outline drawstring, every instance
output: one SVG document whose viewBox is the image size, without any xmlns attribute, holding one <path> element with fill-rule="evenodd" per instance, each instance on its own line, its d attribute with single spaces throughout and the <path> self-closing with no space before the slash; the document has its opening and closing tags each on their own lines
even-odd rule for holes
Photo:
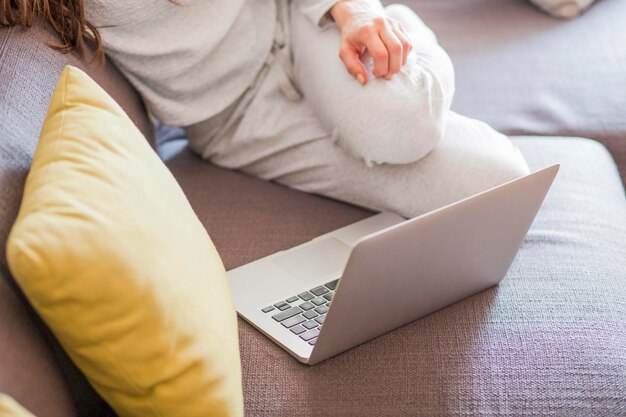
<svg viewBox="0 0 626 417">
<path fill-rule="evenodd" d="M 291 62 L 291 53 L 287 35 L 289 32 L 289 19 L 288 0 L 278 0 L 277 9 L 277 22 L 272 50 L 266 62 L 270 72 L 277 82 L 281 90 L 290 101 L 298 101 L 302 98 L 302 94 L 296 87 L 292 70 L 293 66 Z"/>
</svg>

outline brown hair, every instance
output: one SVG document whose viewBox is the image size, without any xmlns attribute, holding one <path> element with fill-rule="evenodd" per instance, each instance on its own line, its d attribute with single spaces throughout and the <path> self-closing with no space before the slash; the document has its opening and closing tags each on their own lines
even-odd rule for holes
<svg viewBox="0 0 626 417">
<path fill-rule="evenodd" d="M 80 57 L 84 57 L 86 41 L 90 43 L 95 47 L 95 57 L 102 62 L 104 58 L 103 46 L 100 35 L 96 27 L 86 20 L 85 13 L 84 0 L 0 0 L 0 26 L 13 26 L 30 27 L 35 19 L 40 19 L 51 27 L 59 37 L 60 44 L 49 46 L 63 53 L 76 52 Z"/>
</svg>

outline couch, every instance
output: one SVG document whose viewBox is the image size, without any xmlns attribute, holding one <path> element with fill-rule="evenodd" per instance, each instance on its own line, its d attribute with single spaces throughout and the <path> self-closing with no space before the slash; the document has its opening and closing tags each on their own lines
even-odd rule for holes
<svg viewBox="0 0 626 417">
<path fill-rule="evenodd" d="M 626 415 L 626 203 L 622 181 L 626 178 L 626 48 L 626 1 L 602 0 L 576 21 L 559 21 L 542 14 L 522 0 L 406 0 L 432 26 L 451 55 L 458 73 L 455 111 L 484 120 L 511 136 L 533 169 L 557 162 L 563 167 L 503 283 L 313 367 L 303 366 L 241 319 L 239 327 L 246 413 L 251 416 L 452 415 Z M 38 416 L 109 416 L 114 415 L 64 353 L 53 336 L 29 306 L 7 269 L 4 253 L 6 239 L 20 203 L 22 189 L 50 96 L 62 69 L 67 63 L 83 68 L 119 102 L 172 171 L 216 245 L 228 269 L 306 241 L 318 235 L 371 215 L 363 208 L 292 190 L 200 161 L 187 147 L 182 130 L 151 123 L 137 94 L 110 61 L 103 68 L 73 55 L 62 55 L 45 45 L 55 40 L 48 28 L 38 25 L 28 30 L 0 28 L 0 325 L 0 391 L 10 394 Z"/>
</svg>

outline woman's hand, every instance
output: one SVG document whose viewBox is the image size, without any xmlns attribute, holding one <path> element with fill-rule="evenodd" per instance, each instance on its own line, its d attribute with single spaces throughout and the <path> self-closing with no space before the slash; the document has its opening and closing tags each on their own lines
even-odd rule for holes
<svg viewBox="0 0 626 417">
<path fill-rule="evenodd" d="M 352 75 L 363 85 L 368 82 L 368 75 L 360 56 L 367 50 L 374 60 L 373 76 L 382 77 L 388 80 L 406 64 L 407 57 L 411 49 L 410 41 L 398 22 L 387 16 L 382 6 L 378 0 L 343 0 L 338 2 L 331 8 L 330 13 L 342 33 L 342 44 L 340 50 L 340 56 L 348 71 Z"/>
</svg>

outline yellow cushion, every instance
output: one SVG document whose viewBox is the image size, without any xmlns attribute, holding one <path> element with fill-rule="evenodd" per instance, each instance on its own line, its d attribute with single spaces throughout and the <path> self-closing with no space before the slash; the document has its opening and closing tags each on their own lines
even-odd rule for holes
<svg viewBox="0 0 626 417">
<path fill-rule="evenodd" d="M 186 416 L 243 415 L 243 406 L 236 315 L 223 265 L 210 239 L 175 180 L 130 120 L 112 98 L 78 68 L 66 67 L 53 95 L 27 182 L 19 215 L 8 240 L 7 255 L 11 271 L 29 300 L 94 387 L 120 416 Z"/>
<path fill-rule="evenodd" d="M 11 397 L 5 394 L 0 393 L 0 417 L 35 417 L 30 412 L 25 409 Z"/>
</svg>

